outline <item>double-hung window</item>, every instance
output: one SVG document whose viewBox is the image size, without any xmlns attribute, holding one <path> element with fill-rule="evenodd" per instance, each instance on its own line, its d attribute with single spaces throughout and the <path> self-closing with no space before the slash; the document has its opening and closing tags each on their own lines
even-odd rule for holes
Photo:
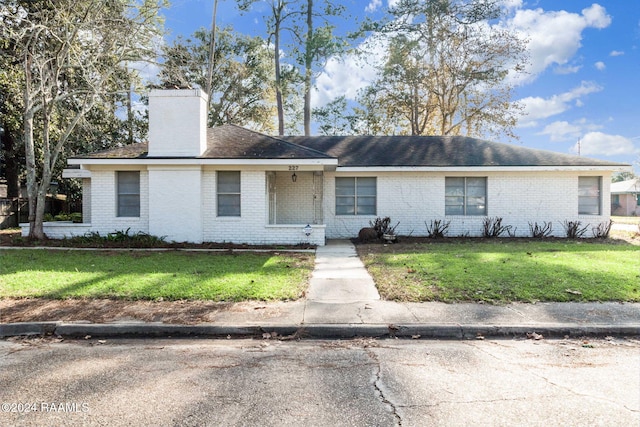
<svg viewBox="0 0 640 427">
<path fill-rule="evenodd" d="M 241 176 L 239 171 L 217 171 L 217 216 L 222 217 L 237 217 L 241 216 Z"/>
<path fill-rule="evenodd" d="M 116 171 L 117 187 L 117 217 L 140 217 L 140 171 Z"/>
<path fill-rule="evenodd" d="M 336 215 L 376 215 L 377 186 L 375 177 L 336 177 Z"/>
<path fill-rule="evenodd" d="M 487 215 L 487 177 L 445 177 L 445 215 L 480 215 L 482 216 Z"/>
<path fill-rule="evenodd" d="M 578 177 L 579 181 L 578 196 L 579 200 L 578 205 L 578 213 L 581 215 L 601 215 L 601 177 L 595 176 L 593 177 Z"/>
</svg>

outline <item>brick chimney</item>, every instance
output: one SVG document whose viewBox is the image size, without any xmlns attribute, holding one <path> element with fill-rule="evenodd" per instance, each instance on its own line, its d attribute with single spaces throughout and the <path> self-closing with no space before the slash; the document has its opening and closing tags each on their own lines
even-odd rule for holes
<svg viewBox="0 0 640 427">
<path fill-rule="evenodd" d="M 149 157 L 195 157 L 203 154 L 206 149 L 207 113 L 208 96 L 202 89 L 155 89 L 149 93 Z"/>
</svg>

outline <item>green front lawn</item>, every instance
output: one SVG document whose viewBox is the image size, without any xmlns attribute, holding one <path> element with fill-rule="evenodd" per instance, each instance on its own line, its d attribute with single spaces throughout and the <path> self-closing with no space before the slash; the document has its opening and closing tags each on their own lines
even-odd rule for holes
<svg viewBox="0 0 640 427">
<path fill-rule="evenodd" d="M 96 252 L 29 250 L 0 250 L 0 298 L 106 298 L 178 300 L 184 299 L 224 301 L 259 300 L 287 300 L 300 298 L 306 288 L 309 276 L 313 268 L 313 256 L 308 254 L 240 253 L 148 252 L 126 252 L 102 251 Z"/>
<path fill-rule="evenodd" d="M 522 301 L 640 301 L 640 247 L 628 244 L 579 241 L 523 241 L 506 239 L 493 241 L 456 240 L 428 243 L 388 245 L 363 245 L 358 247 L 360 255 L 369 271 L 373 276 L 383 299 L 402 301 L 476 301 L 499 302 Z"/>
</svg>

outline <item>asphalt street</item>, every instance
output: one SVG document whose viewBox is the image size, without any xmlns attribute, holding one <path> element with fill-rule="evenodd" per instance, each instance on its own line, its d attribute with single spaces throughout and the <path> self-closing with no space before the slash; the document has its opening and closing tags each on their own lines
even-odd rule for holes
<svg viewBox="0 0 640 427">
<path fill-rule="evenodd" d="M 640 426 L 640 340 L 627 338 L 545 340 L 478 340 L 458 341 L 370 339 L 320 341 L 158 339 L 61 340 L 53 338 L 14 338 L 0 341 L 0 426 L 64 425 L 69 426 L 241 426 L 541 426 L 558 425 L 571 426 Z"/>
</svg>

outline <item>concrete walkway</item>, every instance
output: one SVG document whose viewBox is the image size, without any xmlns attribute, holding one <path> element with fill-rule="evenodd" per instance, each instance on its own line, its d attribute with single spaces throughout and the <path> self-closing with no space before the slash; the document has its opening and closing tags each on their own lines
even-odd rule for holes
<svg viewBox="0 0 640 427">
<path fill-rule="evenodd" d="M 326 246 L 319 247 L 316 252 L 315 268 L 312 274 L 306 298 L 311 301 L 338 303 L 351 303 L 361 301 L 372 301 L 381 299 L 372 278 L 367 271 L 357 254 L 354 246 L 349 240 L 329 240 Z"/>
</svg>

